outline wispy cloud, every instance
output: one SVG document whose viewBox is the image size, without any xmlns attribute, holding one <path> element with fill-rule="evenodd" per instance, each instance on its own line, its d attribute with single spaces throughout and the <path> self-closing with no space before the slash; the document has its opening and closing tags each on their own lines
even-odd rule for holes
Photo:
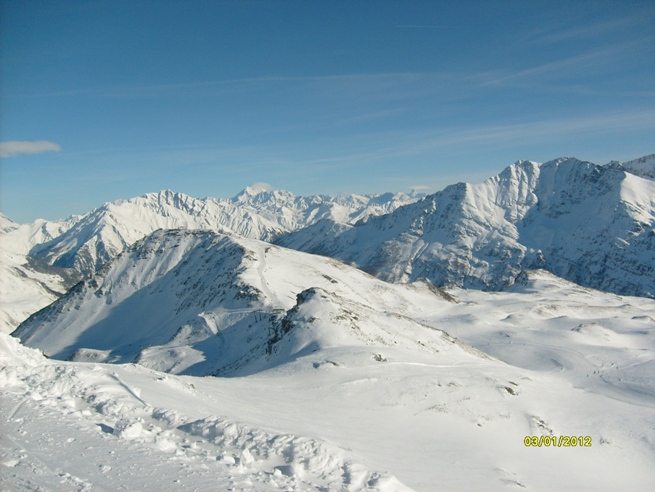
<svg viewBox="0 0 655 492">
<path fill-rule="evenodd" d="M 600 37 L 605 38 L 609 38 L 615 34 L 617 30 L 633 27 L 643 22 L 644 18 L 634 17 L 626 17 L 622 18 L 612 19 L 585 25 L 581 25 L 578 23 L 564 27 L 557 26 L 544 28 L 539 32 L 533 34 L 531 41 L 537 44 L 547 44 Z"/>
<path fill-rule="evenodd" d="M 601 115 L 591 115 L 583 117 L 532 121 L 502 125 L 494 125 L 458 130 L 452 130 L 430 137 L 426 135 L 411 149 L 414 153 L 447 146 L 459 146 L 482 145 L 488 146 L 513 144 L 520 142 L 527 144 L 531 144 L 551 141 L 555 139 L 565 139 L 569 137 L 578 137 L 592 134 L 596 135 L 617 132 L 625 133 L 630 130 L 644 130 L 650 128 L 655 128 L 655 110 L 638 110 L 630 112 L 612 113 Z"/>
<path fill-rule="evenodd" d="M 37 154 L 54 151 L 57 152 L 61 150 L 60 145 L 49 141 L 8 141 L 6 142 L 0 142 L 0 158 L 7 158 L 27 154 Z"/>
<path fill-rule="evenodd" d="M 612 64 L 619 58 L 634 49 L 639 44 L 634 42 L 628 42 L 620 44 L 545 63 L 520 70 L 508 71 L 494 71 L 479 73 L 476 77 L 482 85 L 503 85 L 520 81 L 551 78 L 571 78 L 580 74 L 591 75 L 593 70 L 599 71 Z"/>
</svg>

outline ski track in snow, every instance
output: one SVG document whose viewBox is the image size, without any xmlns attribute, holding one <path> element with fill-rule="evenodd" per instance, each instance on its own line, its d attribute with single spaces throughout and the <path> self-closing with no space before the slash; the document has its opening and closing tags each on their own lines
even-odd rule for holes
<svg viewBox="0 0 655 492">
<path fill-rule="evenodd" d="M 273 301 L 275 307 L 282 307 L 283 304 L 278 297 L 269 287 L 266 277 L 266 256 L 270 246 L 259 245 L 257 253 L 257 270 L 259 277 L 262 290 L 268 299 Z"/>
</svg>

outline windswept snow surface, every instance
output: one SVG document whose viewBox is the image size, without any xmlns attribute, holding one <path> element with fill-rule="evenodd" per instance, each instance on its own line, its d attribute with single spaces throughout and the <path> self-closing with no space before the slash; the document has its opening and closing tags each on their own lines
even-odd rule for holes
<svg viewBox="0 0 655 492">
<path fill-rule="evenodd" d="M 16 335 L 56 357 L 74 358 L 74 362 L 49 359 L 5 336 L 0 339 L 0 381 L 3 389 L 2 486 L 6 489 L 88 490 L 147 489 L 174 490 L 375 490 L 458 491 L 481 490 L 653 490 L 655 479 L 655 300 L 602 293 L 577 286 L 543 271 L 525 272 L 507 292 L 491 293 L 454 289 L 448 295 L 426 284 L 390 285 L 331 259 L 299 253 L 254 240 L 207 232 L 161 231 L 147 237 L 106 266 L 102 272 L 22 325 Z M 591 446 L 524 446 L 525 436 L 589 436 Z M 225 377 L 193 377 L 211 372 Z M 109 360 L 137 362 L 106 365 Z"/>
</svg>

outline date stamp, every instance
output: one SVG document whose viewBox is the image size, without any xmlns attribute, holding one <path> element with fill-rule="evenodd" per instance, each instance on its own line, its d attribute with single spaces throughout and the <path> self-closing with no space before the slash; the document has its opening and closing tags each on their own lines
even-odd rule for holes
<svg viewBox="0 0 655 492">
<path fill-rule="evenodd" d="M 592 437 L 588 436 L 526 436 L 524 439 L 524 443 L 526 447 L 592 447 Z"/>
</svg>

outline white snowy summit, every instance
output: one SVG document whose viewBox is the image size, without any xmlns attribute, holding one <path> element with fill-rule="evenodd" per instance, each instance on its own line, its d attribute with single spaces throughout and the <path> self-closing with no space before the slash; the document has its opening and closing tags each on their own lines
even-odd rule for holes
<svg viewBox="0 0 655 492">
<path fill-rule="evenodd" d="M 351 224 L 322 221 L 281 238 L 278 244 L 300 250 L 334 257 L 348 262 L 387 281 L 404 282 L 424 278 L 439 286 L 449 285 L 488 290 L 500 290 L 513 284 L 519 274 L 526 269 L 541 268 L 579 284 L 615 293 L 655 297 L 655 182 L 627 171 L 639 167 L 641 176 L 652 167 L 652 156 L 625 164 L 601 166 L 571 158 L 562 158 L 542 164 L 522 160 L 481 184 L 456 184 L 415 203 L 401 207 L 392 213 Z"/>
<path fill-rule="evenodd" d="M 30 254 L 50 265 L 73 268 L 86 275 L 95 272 L 105 263 L 138 240 L 158 229 L 174 229 L 178 228 L 210 230 L 235 233 L 242 236 L 270 241 L 288 232 L 310 224 L 321 218 L 328 218 L 339 221 L 353 221 L 372 214 L 388 213 L 398 207 L 416 200 L 402 194 L 385 196 L 382 200 L 376 195 L 338 197 L 322 196 L 298 197 L 287 191 L 273 190 L 260 184 L 248 187 L 232 199 L 195 198 L 169 190 L 147 194 L 141 197 L 107 203 L 83 216 L 66 232 L 52 241 L 40 243 L 32 248 Z"/>
</svg>

